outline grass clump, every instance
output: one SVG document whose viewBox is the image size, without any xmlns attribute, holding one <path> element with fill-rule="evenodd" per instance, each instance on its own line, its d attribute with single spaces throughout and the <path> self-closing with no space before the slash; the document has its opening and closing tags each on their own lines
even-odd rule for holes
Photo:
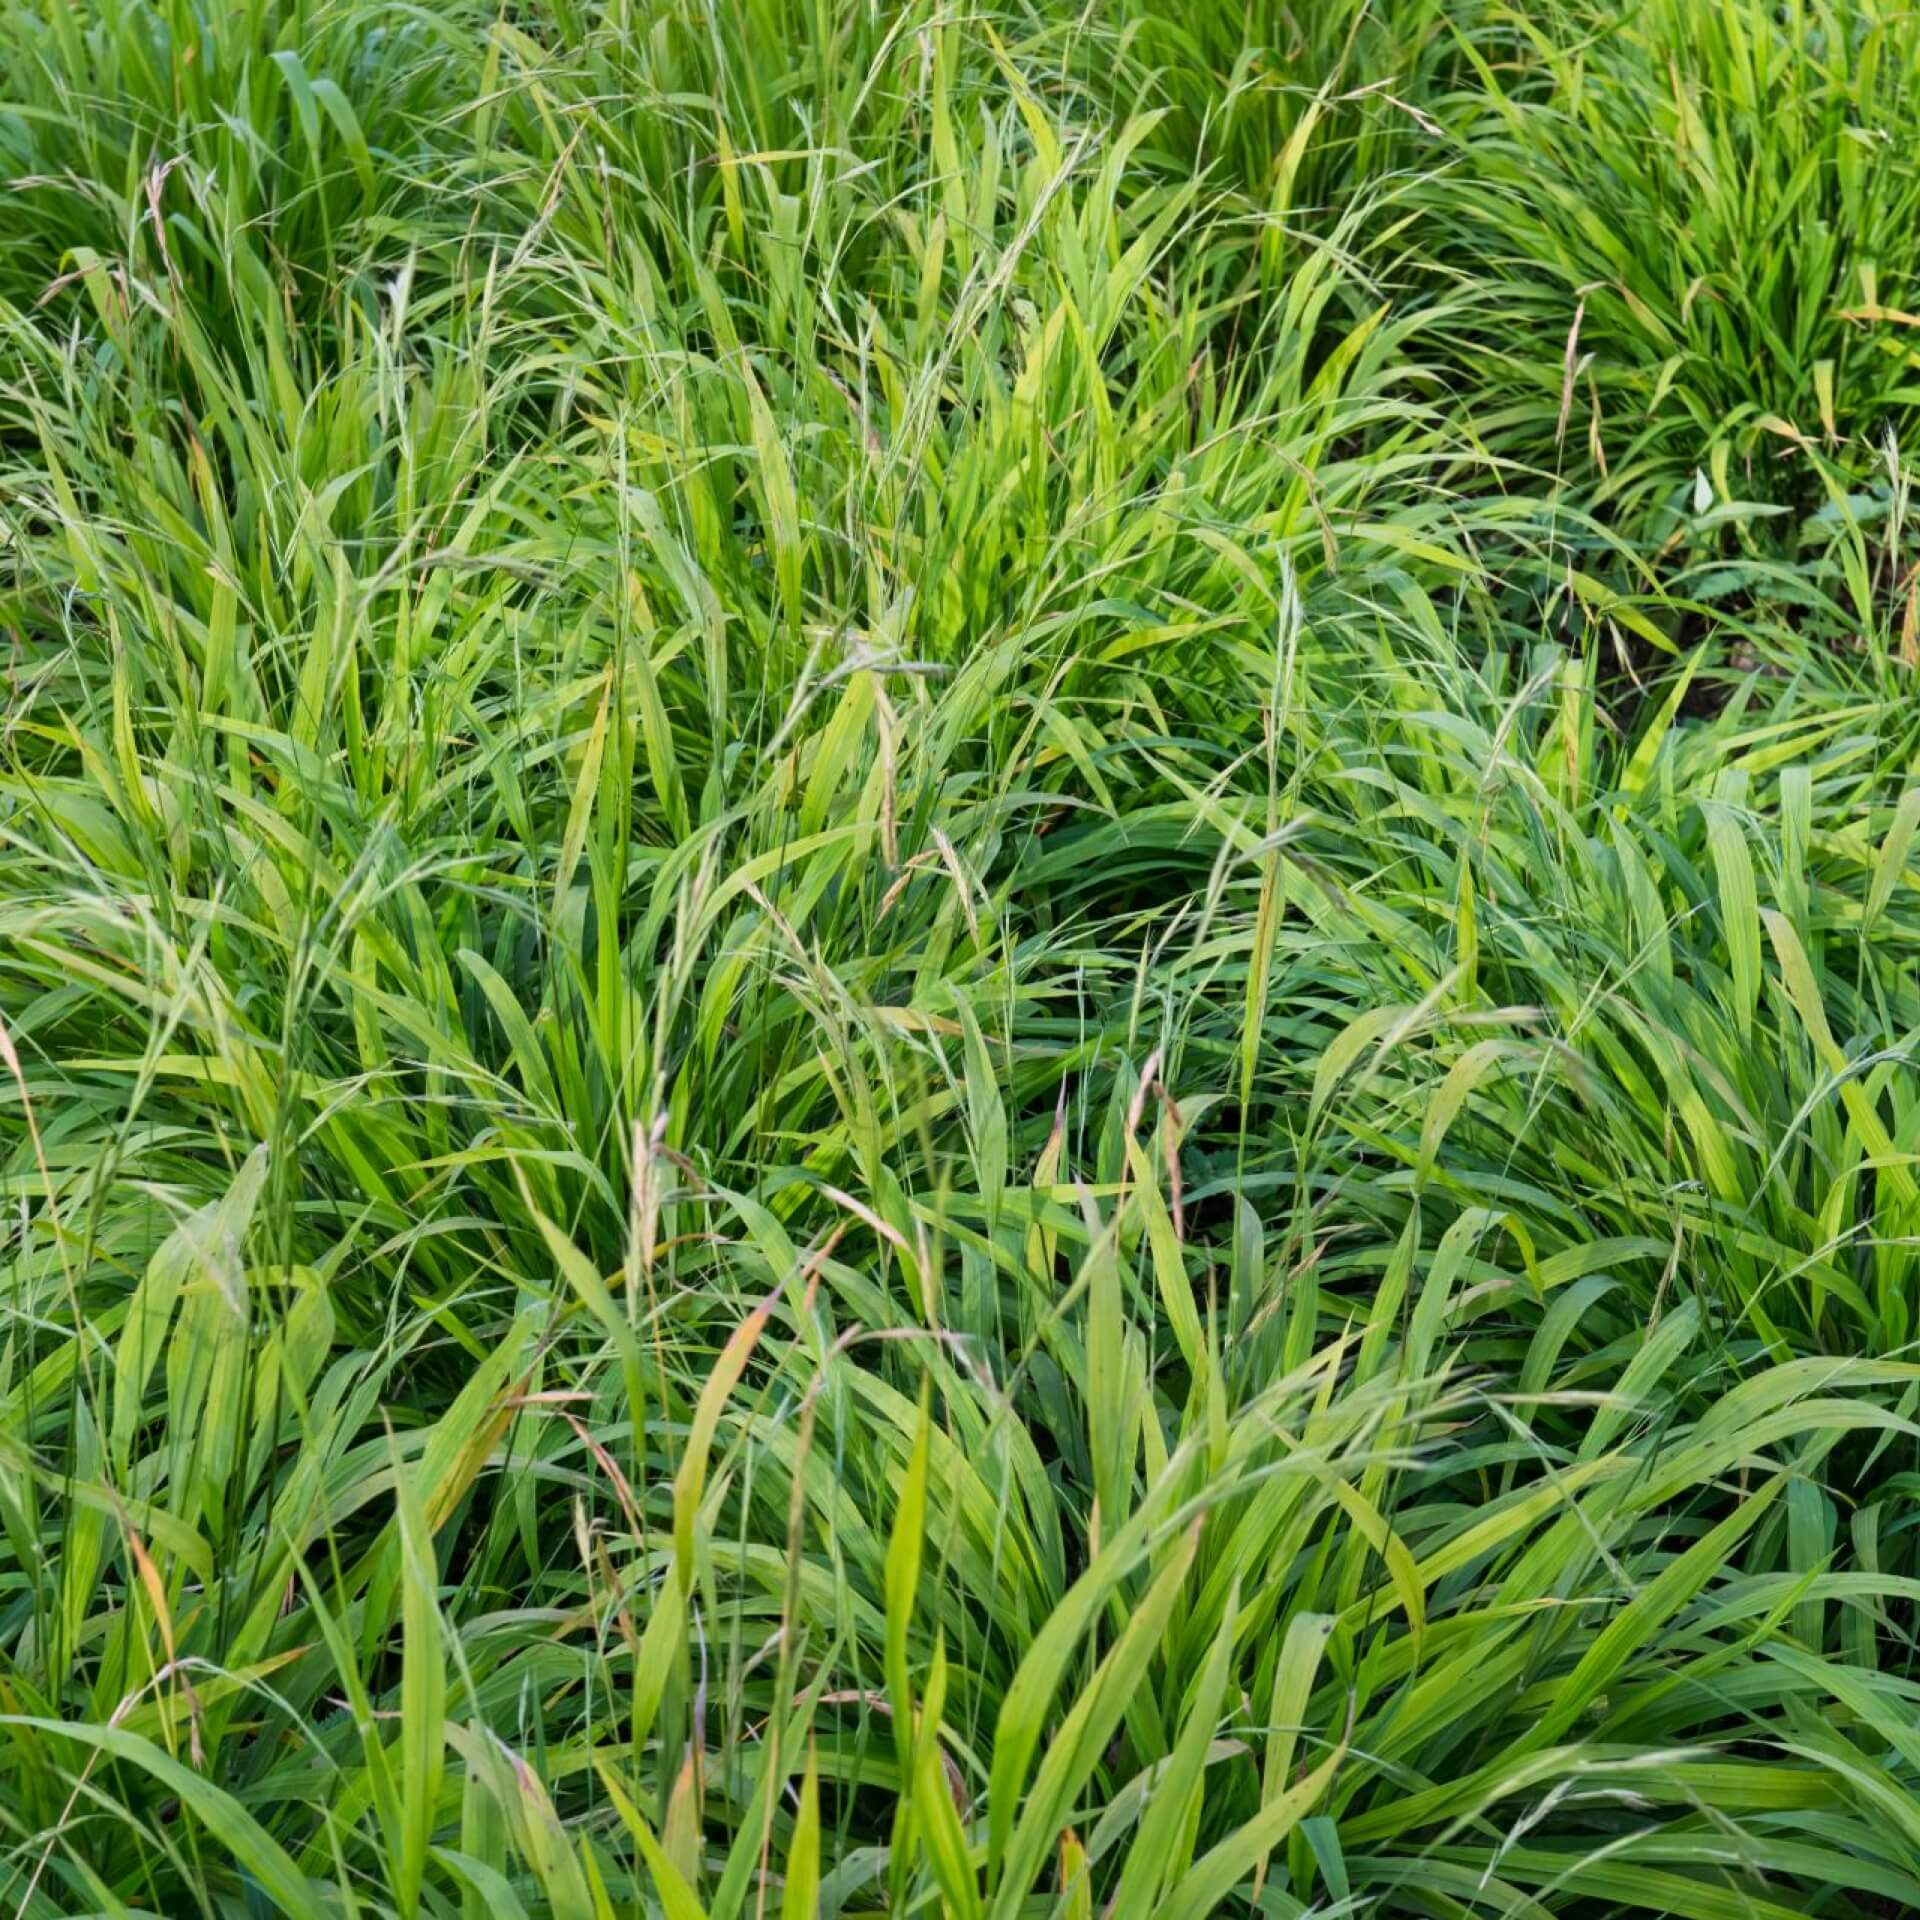
<svg viewBox="0 0 1920 1920">
<path fill-rule="evenodd" d="M 15 5 L 0 13 L 0 613 L 10 676 L 0 799 L 0 1130 L 8 1174 L 0 1392 L 0 1894 L 21 1915 L 710 1916 L 1869 1916 L 1920 1909 L 1920 1753 L 1912 1738 L 1915 1142 L 1916 740 L 1897 320 L 1830 312 L 1867 273 L 1895 301 L 1906 163 L 1858 169 L 1859 114 L 1904 111 L 1895 16 L 1538 9 L 984 13 L 833 6 Z M 1767 413 L 1795 424 L 1791 541 L 1724 503 Z M 1599 394 L 1635 420 L 1624 451 L 1582 424 Z M 1714 256 L 1718 298 L 1685 302 L 1689 249 Z M 1675 211 L 1709 148 L 1723 197 Z M 1637 252 L 1595 292 L 1584 247 Z M 1685 343 L 1654 359 L 1635 300 Z"/>
<path fill-rule="evenodd" d="M 1419 192 L 1433 263 L 1472 303 L 1454 346 L 1462 408 L 1485 443 L 1576 486 L 1579 499 L 1698 580 L 1712 562 L 1708 598 L 1770 599 L 1784 584 L 1761 563 L 1795 561 L 1815 575 L 1839 531 L 1883 521 L 1901 487 L 1896 448 L 1912 440 L 1916 399 L 1912 321 L 1920 263 L 1916 250 L 1916 24 L 1904 10 L 1875 6 L 1701 7 L 1662 1 L 1630 10 L 1491 11 L 1484 29 L 1457 37 L 1469 73 L 1435 112 L 1445 124 L 1457 159 Z"/>
</svg>

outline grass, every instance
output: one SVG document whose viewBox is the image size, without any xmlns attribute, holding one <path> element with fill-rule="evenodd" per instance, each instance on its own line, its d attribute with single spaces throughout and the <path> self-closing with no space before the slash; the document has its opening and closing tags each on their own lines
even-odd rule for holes
<svg viewBox="0 0 1920 1920">
<path fill-rule="evenodd" d="M 1888 5 L 1610 4 L 884 9 L 819 0 L 506 8 L 380 0 L 0 0 L 0 1152 L 0 1900 L 17 1915 L 1039 1920 L 1215 1915 L 1869 1920 L 1919 1910 L 1920 1081 L 1920 706 L 1907 466 L 1920 199 L 1920 21 Z"/>
</svg>

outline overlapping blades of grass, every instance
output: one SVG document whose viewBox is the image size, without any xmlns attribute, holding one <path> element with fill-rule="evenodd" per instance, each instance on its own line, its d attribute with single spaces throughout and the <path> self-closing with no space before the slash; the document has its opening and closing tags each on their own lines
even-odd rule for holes
<svg viewBox="0 0 1920 1920">
<path fill-rule="evenodd" d="M 0 1874 L 21 1912 L 802 1913 L 1874 1913 L 1920 1902 L 1905 1622 L 1918 1577 L 1901 1511 L 1912 1448 L 1912 720 L 1890 662 L 1775 657 L 1743 680 L 1697 660 L 1637 703 L 1603 680 L 1641 609 L 1565 559 L 1576 537 L 1642 587 L 1653 571 L 1593 517 L 1464 484 L 1496 469 L 1436 403 L 1464 309 L 1387 297 L 1422 116 L 1464 58 L 1417 17 L 1314 41 L 1321 113 L 1256 81 L 1215 130 L 1180 30 L 769 6 L 481 16 L 445 9 L 13 9 L 21 84 L 0 124 L 26 188 L 5 262 L 0 602 L 12 652 L 0 866 L 10 1228 L 0 1369 Z M 1416 48 L 1385 109 L 1362 90 Z"/>
</svg>

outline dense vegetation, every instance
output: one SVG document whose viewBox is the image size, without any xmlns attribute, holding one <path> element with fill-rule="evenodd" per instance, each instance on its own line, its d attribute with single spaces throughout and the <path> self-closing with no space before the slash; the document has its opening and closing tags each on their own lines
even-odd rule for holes
<svg viewBox="0 0 1920 1920">
<path fill-rule="evenodd" d="M 1920 589 L 1906 458 L 1920 408 L 1920 15 L 1893 0 L 1135 0 L 983 10 L 911 0 L 0 0 L 0 1693 L 0 1903 L 17 1915 L 790 1920 L 819 1916 L 1847 1920 L 1920 1912 L 1920 680 Z"/>
</svg>

